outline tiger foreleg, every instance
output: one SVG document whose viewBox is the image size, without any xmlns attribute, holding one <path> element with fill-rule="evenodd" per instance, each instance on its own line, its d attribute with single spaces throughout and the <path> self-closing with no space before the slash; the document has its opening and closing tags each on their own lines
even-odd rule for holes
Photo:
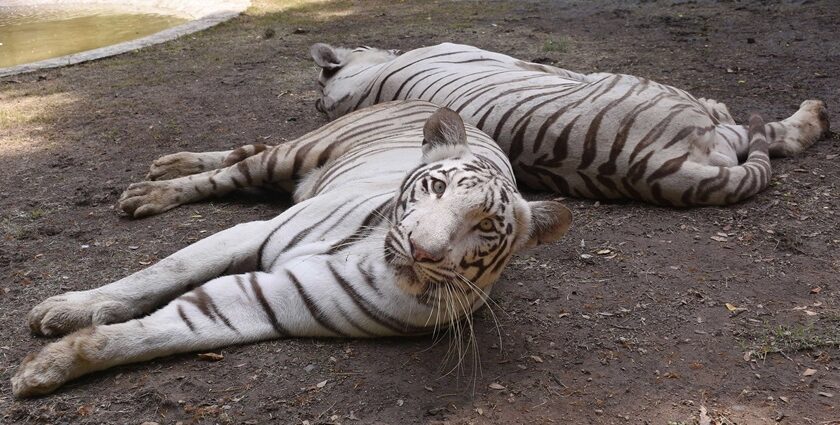
<svg viewBox="0 0 840 425">
<path fill-rule="evenodd" d="M 51 297 L 34 307 L 28 315 L 29 326 L 34 333 L 49 336 L 62 335 L 88 326 L 120 322 L 145 314 L 161 305 L 219 275 L 236 271 L 256 270 L 259 245 L 269 235 L 274 221 L 244 223 L 218 233 L 182 249 L 152 266 L 105 286 L 85 291 L 75 291 Z"/>
<path fill-rule="evenodd" d="M 212 152 L 180 152 L 163 156 L 153 161 L 146 178 L 150 180 L 168 180 L 200 173 L 221 168 L 226 157 L 234 151 L 214 151 Z"/>
<path fill-rule="evenodd" d="M 281 274 L 250 273 L 217 278 L 194 290 L 184 294 L 150 315 L 139 319 L 116 324 L 88 327 L 48 345 L 35 355 L 30 355 L 23 361 L 12 380 L 12 389 L 16 397 L 27 397 L 50 393 L 67 381 L 89 373 L 119 365 L 144 361 L 177 353 L 205 350 L 285 336 L 329 336 L 335 334 L 323 328 L 315 317 L 305 307 L 293 283 Z"/>
<path fill-rule="evenodd" d="M 212 197 L 219 197 L 239 189 L 256 188 L 265 187 L 275 168 L 262 160 L 269 151 L 251 156 L 230 166 L 170 180 L 156 181 L 146 181 L 132 184 L 122 194 L 117 205 L 119 209 L 137 218 L 162 213 L 183 204 L 194 202 Z M 268 184 L 274 187 L 278 186 L 290 192 L 294 184 L 290 181 L 284 186 L 280 184 Z"/>
<path fill-rule="evenodd" d="M 227 151 L 197 152 L 182 152 L 166 155 L 154 160 L 146 177 L 150 180 L 167 180 L 192 175 L 233 165 L 251 156 L 258 154 L 268 147 L 263 144 L 251 144 Z"/>
</svg>

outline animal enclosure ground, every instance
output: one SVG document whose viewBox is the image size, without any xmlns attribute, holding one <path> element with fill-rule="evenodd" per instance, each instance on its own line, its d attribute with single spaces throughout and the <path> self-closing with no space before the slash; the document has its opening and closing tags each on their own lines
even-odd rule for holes
<svg viewBox="0 0 840 425">
<path fill-rule="evenodd" d="M 307 54 L 313 42 L 409 49 L 446 41 L 460 42 L 582 72 L 607 71 L 640 75 L 725 102 L 740 122 L 755 110 L 768 119 L 785 119 L 807 98 L 824 99 L 835 122 L 840 101 L 840 10 L 834 1 L 726 1 L 390 2 L 273 2 L 258 0 L 248 13 L 216 28 L 129 54 L 71 67 L 0 79 L 0 423 L 303 423 L 494 423 L 693 424 L 706 418 L 721 424 L 825 424 L 840 421 L 840 166 L 840 136 L 829 136 L 797 158 L 774 160 L 771 187 L 751 200 L 731 207 L 682 210 L 568 199 L 576 220 L 566 240 L 516 258 L 494 291 L 496 323 L 487 307 L 478 312 L 475 332 L 481 368 L 468 356 L 456 370 L 446 339 L 282 340 L 216 350 L 225 358 L 211 363 L 189 354 L 109 370 L 74 381 L 47 398 L 13 401 L 9 380 L 22 358 L 48 342 L 30 335 L 24 319 L 27 310 L 48 296 L 103 285 L 144 267 L 194 241 L 239 222 L 273 217 L 289 200 L 246 196 L 181 207 L 157 217 L 137 221 L 119 217 L 112 207 L 123 189 L 143 176 L 155 157 L 182 150 L 221 150 L 252 142 L 283 143 L 326 122 L 314 109 L 317 70 Z"/>
</svg>

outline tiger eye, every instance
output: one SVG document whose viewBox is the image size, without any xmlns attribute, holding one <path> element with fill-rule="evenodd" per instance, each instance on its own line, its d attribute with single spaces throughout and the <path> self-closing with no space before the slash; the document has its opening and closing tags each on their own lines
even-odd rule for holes
<svg viewBox="0 0 840 425">
<path fill-rule="evenodd" d="M 443 194 L 446 188 L 446 184 L 442 181 L 438 180 L 434 180 L 431 187 L 433 192 L 439 195 Z"/>
<path fill-rule="evenodd" d="M 479 229 L 486 232 L 490 231 L 494 229 L 494 225 L 492 220 L 488 218 L 484 218 L 479 224 Z"/>
</svg>

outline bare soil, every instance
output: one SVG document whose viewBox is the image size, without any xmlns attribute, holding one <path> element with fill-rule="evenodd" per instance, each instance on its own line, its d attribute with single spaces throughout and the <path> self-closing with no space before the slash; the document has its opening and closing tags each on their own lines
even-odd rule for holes
<svg viewBox="0 0 840 425">
<path fill-rule="evenodd" d="M 136 271 L 194 241 L 239 222 L 272 217 L 288 205 L 288 200 L 241 197 L 181 207 L 161 216 L 137 221 L 120 217 L 112 207 L 122 189 L 143 177 L 153 158 L 181 150 L 218 150 L 252 142 L 281 143 L 322 125 L 327 120 L 314 111 L 316 71 L 307 54 L 313 42 L 409 49 L 452 40 L 585 72 L 608 71 L 641 75 L 725 102 L 739 120 L 755 110 L 768 119 L 785 119 L 807 98 L 825 99 L 836 120 L 840 96 L 840 8 L 835 1 L 723 1 L 393 2 L 384 0 L 281 4 L 261 0 L 246 15 L 216 28 L 129 54 L 72 67 L 0 79 L 0 423 L 303 423 L 422 423 L 695 424 L 707 418 L 722 424 L 837 424 L 840 419 L 840 167 L 840 137 L 834 134 L 799 157 L 775 161 L 771 188 L 748 201 L 731 207 L 683 210 L 569 199 L 577 220 L 566 240 L 515 259 L 494 295 L 498 328 L 486 307 L 477 314 L 475 331 L 481 368 L 469 359 L 451 373 L 447 339 L 283 340 L 222 349 L 223 361 L 205 362 L 192 353 L 111 370 L 77 380 L 47 398 L 13 401 L 8 381 L 22 358 L 48 342 L 30 335 L 23 317 L 30 308 L 49 295 L 99 286 Z"/>
</svg>

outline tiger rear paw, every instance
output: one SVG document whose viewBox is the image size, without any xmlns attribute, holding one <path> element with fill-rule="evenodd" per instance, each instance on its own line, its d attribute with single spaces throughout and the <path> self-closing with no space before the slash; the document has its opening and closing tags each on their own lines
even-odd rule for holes
<svg viewBox="0 0 840 425">
<path fill-rule="evenodd" d="M 174 208 L 186 202 L 185 201 L 182 189 L 169 181 L 156 181 L 152 182 L 143 182 L 131 184 L 123 193 L 117 203 L 117 208 L 121 210 L 135 218 L 139 218 L 159 214 Z"/>
<path fill-rule="evenodd" d="M 800 153 L 817 141 L 828 135 L 830 128 L 830 124 L 828 112 L 825 102 L 818 100 L 805 100 L 800 106 L 799 110 L 792 116 L 782 121 L 788 128 L 790 133 L 770 144 L 770 154 L 774 157 L 785 157 Z"/>
<path fill-rule="evenodd" d="M 29 313 L 27 317 L 31 331 L 37 335 L 50 336 L 57 336 L 64 335 L 89 326 L 121 322 L 135 317 L 137 313 L 126 304 L 122 302 L 113 300 L 100 294 L 93 294 L 88 291 L 82 292 L 73 292 L 51 297 L 34 307 Z"/>
<path fill-rule="evenodd" d="M 204 153 L 182 152 L 166 155 L 157 159 L 151 164 L 149 172 L 146 177 L 150 180 L 168 180 L 200 173 L 222 167 L 222 163 L 225 157 L 225 153 L 209 152 Z"/>
</svg>

